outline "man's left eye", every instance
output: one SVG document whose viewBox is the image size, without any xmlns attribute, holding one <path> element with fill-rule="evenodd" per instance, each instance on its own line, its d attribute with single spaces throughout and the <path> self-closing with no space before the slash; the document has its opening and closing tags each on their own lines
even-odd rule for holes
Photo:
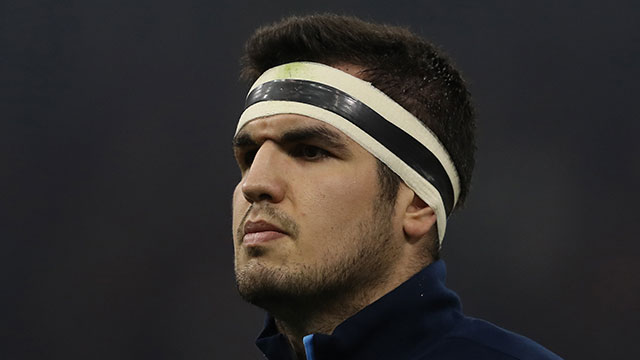
<svg viewBox="0 0 640 360">
<path fill-rule="evenodd" d="M 297 155 L 303 157 L 307 159 L 311 159 L 313 160 L 328 156 L 329 154 L 328 152 L 318 147 L 310 145 L 301 145 L 297 150 Z"/>
</svg>

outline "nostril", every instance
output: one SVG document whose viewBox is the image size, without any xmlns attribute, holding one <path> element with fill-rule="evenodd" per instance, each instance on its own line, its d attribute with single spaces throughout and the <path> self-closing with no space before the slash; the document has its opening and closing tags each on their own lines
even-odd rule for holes
<svg viewBox="0 0 640 360">
<path fill-rule="evenodd" d="M 271 195 L 267 193 L 263 192 L 259 193 L 251 192 L 243 192 L 244 196 L 247 201 L 251 203 L 259 201 L 272 201 L 273 199 Z"/>
</svg>

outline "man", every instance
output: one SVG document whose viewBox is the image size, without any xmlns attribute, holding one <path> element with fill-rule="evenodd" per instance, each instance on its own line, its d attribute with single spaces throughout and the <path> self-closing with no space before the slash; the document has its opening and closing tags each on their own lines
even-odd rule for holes
<svg viewBox="0 0 640 360">
<path fill-rule="evenodd" d="M 242 75 L 253 83 L 233 141 L 235 157 L 243 175 L 233 194 L 233 216 L 236 281 L 242 298 L 268 311 L 266 326 L 256 343 L 268 359 L 558 359 L 552 353 L 532 341 L 491 324 L 462 315 L 458 297 L 444 286 L 445 266 L 438 256 L 449 214 L 462 205 L 467 194 L 474 162 L 474 117 L 470 97 L 462 79 L 446 58 L 428 43 L 404 29 L 367 23 L 351 17 L 319 15 L 289 18 L 259 30 L 248 40 Z"/>
</svg>

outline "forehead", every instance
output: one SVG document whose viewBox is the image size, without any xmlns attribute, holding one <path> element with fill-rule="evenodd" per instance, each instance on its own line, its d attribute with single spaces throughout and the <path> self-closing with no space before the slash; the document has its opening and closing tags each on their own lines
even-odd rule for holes
<svg viewBox="0 0 640 360">
<path fill-rule="evenodd" d="M 325 136 L 342 143 L 347 146 L 362 148 L 357 143 L 333 126 L 322 121 L 306 116 L 294 114 L 278 114 L 257 119 L 250 122 L 241 129 L 235 137 L 238 138 L 248 136 L 255 142 L 261 143 L 267 140 L 279 141 L 283 135 L 301 129 L 312 129 L 317 132 L 322 132 Z"/>
</svg>

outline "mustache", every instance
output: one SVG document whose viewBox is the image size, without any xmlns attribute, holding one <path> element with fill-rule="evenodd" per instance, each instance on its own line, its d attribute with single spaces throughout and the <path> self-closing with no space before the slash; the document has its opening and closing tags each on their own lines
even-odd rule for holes
<svg viewBox="0 0 640 360">
<path fill-rule="evenodd" d="M 236 230 L 236 239 L 241 240 L 244 234 L 244 226 L 249 216 L 253 214 L 257 214 L 264 215 L 264 220 L 273 224 L 279 227 L 288 234 L 292 239 L 297 239 L 299 232 L 299 226 L 292 218 L 282 211 L 269 204 L 262 204 L 257 206 L 255 204 L 251 204 L 243 216 Z"/>
</svg>

